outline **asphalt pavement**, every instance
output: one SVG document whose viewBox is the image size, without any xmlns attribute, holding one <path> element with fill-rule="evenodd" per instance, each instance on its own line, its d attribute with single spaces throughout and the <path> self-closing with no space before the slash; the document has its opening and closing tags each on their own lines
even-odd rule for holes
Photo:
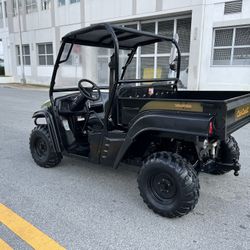
<svg viewBox="0 0 250 250">
<path fill-rule="evenodd" d="M 186 249 L 238 249 L 250 249 L 250 126 L 246 126 L 234 134 L 241 148 L 241 155 L 240 160 L 242 167 L 239 177 L 235 177 L 232 172 L 222 176 L 214 176 L 206 174 L 200 174 L 201 189 L 199 202 L 194 211 L 183 217 L 175 219 L 169 219 L 158 216 L 146 207 L 139 195 L 136 179 L 137 175 L 137 168 L 130 166 L 123 165 L 117 170 L 104 166 L 95 165 L 80 159 L 64 158 L 59 166 L 51 169 L 40 168 L 33 161 L 30 154 L 28 145 L 30 132 L 34 126 L 31 117 L 33 112 L 40 108 L 41 103 L 48 98 L 48 92 L 40 91 L 5 88 L 0 87 L 0 202 L 17 213 L 63 246 L 67 249 Z M 31 249 L 27 244 L 6 227 L 0 223 L 0 237 L 14 249 Z"/>
</svg>

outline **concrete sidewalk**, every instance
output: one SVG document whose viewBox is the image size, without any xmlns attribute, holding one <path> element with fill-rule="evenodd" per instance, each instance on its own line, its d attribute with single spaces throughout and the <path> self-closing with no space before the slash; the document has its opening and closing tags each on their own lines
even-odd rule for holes
<svg viewBox="0 0 250 250">
<path fill-rule="evenodd" d="M 12 82 L 8 83 L 4 83 L 0 82 L 0 87 L 5 88 L 11 88 L 20 89 L 31 90 L 35 90 L 48 91 L 49 87 L 50 86 L 35 84 L 28 84 L 30 83 L 25 84 Z"/>
</svg>

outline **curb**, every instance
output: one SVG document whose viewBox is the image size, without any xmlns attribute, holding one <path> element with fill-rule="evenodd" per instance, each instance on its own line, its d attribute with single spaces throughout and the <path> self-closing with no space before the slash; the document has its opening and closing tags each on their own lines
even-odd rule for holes
<svg viewBox="0 0 250 250">
<path fill-rule="evenodd" d="M 42 91 L 48 91 L 50 87 L 42 85 L 28 84 L 12 83 L 7 83 L 9 84 L 2 83 L 1 85 L 0 83 L 0 88 L 5 88 L 18 89 L 25 90 Z"/>
</svg>

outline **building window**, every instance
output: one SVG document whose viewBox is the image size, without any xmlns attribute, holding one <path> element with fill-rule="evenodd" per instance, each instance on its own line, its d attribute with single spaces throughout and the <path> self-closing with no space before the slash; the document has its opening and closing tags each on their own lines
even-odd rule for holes
<svg viewBox="0 0 250 250">
<path fill-rule="evenodd" d="M 214 37 L 213 54 L 212 65 L 250 65 L 250 26 L 240 27 L 226 28 L 214 29 Z"/>
<path fill-rule="evenodd" d="M 7 3 L 8 2 L 4 1 L 4 15 L 6 19 L 8 15 L 7 14 Z M 20 5 L 19 4 L 19 6 L 20 6 Z"/>
<path fill-rule="evenodd" d="M 22 45 L 23 60 L 23 64 L 26 65 L 31 65 L 30 56 L 30 46 L 28 45 Z M 17 65 L 21 65 L 21 59 L 20 46 L 18 45 L 16 45 L 17 61 Z"/>
<path fill-rule="evenodd" d="M 53 47 L 52 43 L 44 43 L 42 44 L 37 44 L 38 54 L 39 65 L 44 66 L 49 65 L 53 65 L 54 61 L 53 60 Z"/>
<path fill-rule="evenodd" d="M 0 19 L 3 19 L 3 15 L 2 6 L 2 2 L 0 2 Z"/>
<path fill-rule="evenodd" d="M 31 13 L 37 11 L 37 1 L 35 0 L 26 0 L 26 13 Z"/>
<path fill-rule="evenodd" d="M 16 16 L 18 14 L 18 10 L 17 1 L 16 0 L 12 0 L 13 12 L 13 16 Z M 20 0 L 18 0 L 19 10 L 22 8 L 22 1 Z"/>
<path fill-rule="evenodd" d="M 41 9 L 43 10 L 47 10 L 51 8 L 51 1 L 49 0 L 41 0 Z"/>
<path fill-rule="evenodd" d="M 170 42 L 160 42 L 162 43 L 148 45 L 138 48 L 137 52 L 127 70 L 125 75 L 125 79 L 132 79 L 160 78 L 165 78 L 172 77 L 172 73 L 169 69 L 169 61 L 172 45 Z M 172 38 L 176 34 L 178 34 L 179 40 L 179 44 L 182 53 L 181 62 L 181 79 L 183 83 L 183 88 L 187 87 L 187 79 L 189 59 L 191 26 L 191 17 L 186 17 L 170 18 L 141 22 L 137 22 L 123 25 L 126 27 L 159 34 Z M 111 53 L 104 53 L 99 52 L 98 55 L 98 82 L 103 83 L 103 82 L 108 83 L 108 67 L 104 66 L 110 59 Z M 122 60 L 122 55 L 126 56 L 127 52 L 122 52 L 120 56 L 121 61 L 120 64 L 124 65 L 124 60 Z"/>
<path fill-rule="evenodd" d="M 64 6 L 65 4 L 65 0 L 58 0 L 58 6 Z"/>
<path fill-rule="evenodd" d="M 80 2 L 80 0 L 70 0 L 70 4 Z"/>
</svg>

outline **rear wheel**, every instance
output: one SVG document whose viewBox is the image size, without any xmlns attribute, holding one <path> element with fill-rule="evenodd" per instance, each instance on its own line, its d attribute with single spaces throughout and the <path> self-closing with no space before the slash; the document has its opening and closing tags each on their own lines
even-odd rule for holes
<svg viewBox="0 0 250 250">
<path fill-rule="evenodd" d="M 237 160 L 239 160 L 240 152 L 240 150 L 237 142 L 234 137 L 230 135 L 225 141 L 221 142 L 221 143 L 218 154 L 218 161 L 220 161 L 222 163 L 226 163 L 230 164 L 233 163 L 234 159 Z M 215 164 L 212 169 L 209 173 L 216 175 L 221 175 L 231 171 L 226 168 L 223 168 L 215 163 Z"/>
<path fill-rule="evenodd" d="M 58 153 L 54 152 L 54 151 L 52 142 L 49 134 L 48 127 L 45 125 L 39 125 L 32 130 L 30 137 L 30 148 L 31 154 L 34 160 L 38 165 L 42 167 L 49 168 L 53 167 L 57 165 L 61 162 L 61 157 L 56 154 Z"/>
<path fill-rule="evenodd" d="M 179 155 L 167 152 L 158 152 L 149 156 L 144 163 L 140 171 L 138 178 L 138 185 L 140 192 L 140 194 L 148 207 L 161 216 L 173 218 L 182 216 L 188 213 L 194 208 L 198 201 L 199 195 L 199 181 L 197 176 L 191 165 Z"/>
</svg>

